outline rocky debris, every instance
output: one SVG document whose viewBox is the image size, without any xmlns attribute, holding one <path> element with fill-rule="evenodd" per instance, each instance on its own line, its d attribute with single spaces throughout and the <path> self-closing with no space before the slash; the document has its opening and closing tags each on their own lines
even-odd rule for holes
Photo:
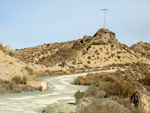
<svg viewBox="0 0 150 113">
<path fill-rule="evenodd" d="M 55 103 L 42 110 L 42 113 L 76 113 L 76 106 L 72 104 L 62 103 L 58 102 L 60 103 Z"/>
</svg>

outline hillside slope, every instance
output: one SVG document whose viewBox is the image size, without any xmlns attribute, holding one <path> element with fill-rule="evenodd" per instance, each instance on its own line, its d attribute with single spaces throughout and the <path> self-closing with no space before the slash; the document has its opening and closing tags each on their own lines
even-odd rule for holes
<svg viewBox="0 0 150 113">
<path fill-rule="evenodd" d="M 2 51 L 0 51 L 0 79 L 7 80 L 9 80 L 13 77 L 18 76 L 22 77 L 27 75 L 27 71 L 25 69 L 26 64 L 21 61 L 18 60 L 18 59 L 10 57 L 11 56 L 7 55 Z"/>
<path fill-rule="evenodd" d="M 147 43 L 139 42 L 135 44 L 130 47 L 130 49 L 134 50 L 134 51 L 139 53 L 148 58 L 149 60 L 150 58 L 150 43 Z"/>
<path fill-rule="evenodd" d="M 125 45 L 118 42 L 119 41 L 115 38 L 115 34 L 112 32 L 108 30 L 104 29 L 100 29 L 91 39 L 91 40 L 89 43 L 89 53 L 86 52 L 86 48 L 81 49 L 83 50 L 78 51 L 78 54 L 74 59 L 68 60 L 68 64 L 73 66 L 76 68 L 92 68 L 101 67 L 113 64 L 123 64 L 137 62 L 150 63 L 150 61 L 146 58 L 140 53 L 138 53 L 131 49 Z"/>
<path fill-rule="evenodd" d="M 69 67 L 77 69 L 88 68 L 88 67 L 93 68 L 106 66 L 110 64 L 121 64 L 137 62 L 150 63 L 150 62 L 147 58 L 143 57 L 141 53 L 138 53 L 131 49 L 125 45 L 120 43 L 115 37 L 115 33 L 112 32 L 107 29 L 101 29 L 96 32 L 94 36 L 85 36 L 81 39 L 76 40 L 67 42 L 58 43 L 50 44 L 46 44 L 31 48 L 27 48 L 13 51 L 15 55 L 15 57 L 27 63 L 32 63 L 41 64 L 47 66 L 47 67 L 60 66 L 62 61 L 65 61 L 66 63 Z M 87 48 L 89 48 L 89 53 L 87 53 Z"/>
</svg>

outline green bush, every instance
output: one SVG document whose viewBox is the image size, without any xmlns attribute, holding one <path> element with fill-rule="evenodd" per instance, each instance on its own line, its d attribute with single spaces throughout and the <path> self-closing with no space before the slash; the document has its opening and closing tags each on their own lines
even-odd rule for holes
<svg viewBox="0 0 150 113">
<path fill-rule="evenodd" d="M 51 72 L 49 70 L 45 70 L 45 72 L 49 74 Z"/>
<path fill-rule="evenodd" d="M 77 103 L 81 98 L 86 97 L 86 93 L 83 91 L 78 90 L 75 94 L 74 96 L 76 100 Z"/>
<path fill-rule="evenodd" d="M 16 76 L 12 78 L 12 83 L 13 81 L 17 84 L 26 84 L 27 82 L 27 78 L 25 77 L 21 78 L 21 77 Z"/>
</svg>

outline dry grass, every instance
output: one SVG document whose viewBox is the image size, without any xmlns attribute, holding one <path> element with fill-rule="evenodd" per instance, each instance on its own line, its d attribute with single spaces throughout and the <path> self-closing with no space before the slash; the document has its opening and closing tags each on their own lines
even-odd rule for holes
<svg viewBox="0 0 150 113">
<path fill-rule="evenodd" d="M 104 104 L 100 101 L 102 100 L 96 99 L 92 102 L 92 103 L 87 106 L 80 108 L 77 113 L 124 113 L 124 111 L 117 108 L 117 107 L 110 104 Z"/>
<path fill-rule="evenodd" d="M 103 98 L 111 97 L 111 98 L 119 103 L 129 110 L 134 113 L 142 113 L 142 110 L 141 112 L 140 108 L 135 107 L 131 100 L 131 96 L 135 93 L 136 89 L 141 89 L 140 81 L 143 85 L 149 86 L 150 82 L 149 83 L 150 77 L 148 76 L 144 77 L 146 78 L 140 79 L 138 82 L 137 77 L 137 73 L 141 74 L 150 75 L 147 65 L 139 63 L 136 64 L 133 64 L 127 69 L 123 72 L 120 70 L 118 70 L 114 73 L 105 73 L 89 74 L 83 77 L 76 79 L 76 81 L 80 81 L 78 80 L 82 79 L 82 84 L 89 85 L 90 85 L 86 92 L 87 97 L 89 97 L 93 98 L 97 100 Z M 100 113 L 100 111 L 95 103 L 94 102 L 91 106 L 90 104 L 90 109 L 89 109 L 86 107 L 81 110 L 81 113 L 83 112 L 92 113 L 93 111 L 96 113 L 96 112 Z M 130 64 L 126 64 L 128 65 L 130 66 Z M 91 107 L 93 104 L 93 108 Z M 117 112 L 116 110 L 115 112 Z M 120 113 L 120 111 L 118 112 Z M 95 109 L 96 108 L 98 109 Z"/>
</svg>

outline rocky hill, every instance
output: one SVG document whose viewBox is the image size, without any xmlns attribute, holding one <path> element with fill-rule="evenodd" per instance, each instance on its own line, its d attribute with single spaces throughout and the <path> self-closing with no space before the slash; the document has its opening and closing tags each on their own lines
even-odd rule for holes
<svg viewBox="0 0 150 113">
<path fill-rule="evenodd" d="M 92 68 L 101 67 L 113 64 L 123 64 L 137 62 L 150 63 L 150 61 L 146 58 L 140 53 L 135 52 L 135 51 L 130 49 L 130 48 L 123 44 L 119 43 L 117 39 L 115 38 L 115 34 L 112 32 L 106 29 L 101 29 L 92 37 L 88 37 L 91 39 L 89 43 L 89 51 L 87 54 L 86 49 L 87 48 L 82 48 L 78 53 L 76 57 L 70 60 L 68 60 L 68 64 L 73 66 L 76 68 L 88 68 L 86 67 Z"/>
<path fill-rule="evenodd" d="M 120 43 L 115 37 L 115 33 L 112 32 L 107 29 L 100 29 L 93 35 L 95 36 L 85 36 L 82 38 L 77 40 L 66 42 L 50 44 L 46 44 L 31 48 L 26 48 L 18 50 L 13 51 L 15 57 L 27 63 L 32 63 L 41 64 L 47 66 L 47 67 L 60 66 L 62 61 L 65 61 L 68 66 L 72 68 L 78 69 L 87 68 L 93 68 L 106 66 L 112 64 L 121 64 L 137 62 L 150 63 L 150 61 L 141 54 L 143 53 L 138 52 L 138 53 L 133 50 L 125 45 Z M 89 48 L 89 52 L 87 54 L 87 48 Z"/>
<path fill-rule="evenodd" d="M 130 49 L 134 50 L 136 52 L 141 54 L 149 59 L 150 59 L 150 44 L 149 43 L 139 42 L 135 44 L 130 47 Z"/>
</svg>

